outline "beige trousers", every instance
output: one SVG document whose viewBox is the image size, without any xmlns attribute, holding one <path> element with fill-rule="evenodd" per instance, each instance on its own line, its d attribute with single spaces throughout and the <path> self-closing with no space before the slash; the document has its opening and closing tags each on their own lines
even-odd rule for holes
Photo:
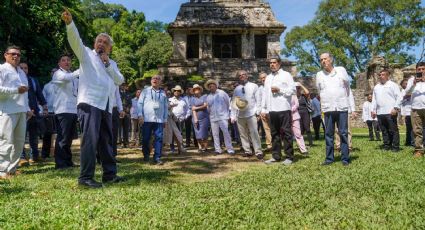
<svg viewBox="0 0 425 230">
<path fill-rule="evenodd" d="M 25 141 L 26 123 L 27 123 L 26 117 L 26 113 L 22 112 L 23 113 L 7 114 L 1 114 L 0 117 L 0 177 L 8 173 L 13 173 L 16 171 L 16 167 L 20 159 L 20 156 L 23 150 L 24 145 Z"/>
<path fill-rule="evenodd" d="M 238 128 L 240 135 L 242 146 L 243 150 L 244 148 L 245 153 L 251 154 L 250 144 L 252 141 L 252 145 L 254 149 L 254 154 L 262 154 L 262 152 L 261 141 L 258 133 L 258 129 L 257 120 L 256 116 L 250 116 L 252 117 L 244 118 L 238 118 L 237 121 Z"/>
<path fill-rule="evenodd" d="M 262 123 L 265 133 L 266 138 L 266 142 L 267 148 L 272 148 L 272 140 L 270 127 L 269 122 L 269 118 L 268 114 L 266 118 L 261 118 Z"/>
<path fill-rule="evenodd" d="M 411 114 L 411 118 L 413 130 L 415 141 L 415 151 L 418 151 L 423 152 L 423 125 L 425 122 L 425 109 L 419 109 L 421 110 L 413 109 L 412 108 Z"/>
</svg>

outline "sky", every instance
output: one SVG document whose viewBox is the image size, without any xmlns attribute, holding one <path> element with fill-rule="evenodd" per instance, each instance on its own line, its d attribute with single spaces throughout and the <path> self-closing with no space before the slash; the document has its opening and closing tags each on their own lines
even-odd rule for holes
<svg viewBox="0 0 425 230">
<path fill-rule="evenodd" d="M 281 38 L 282 48 L 285 34 L 295 26 L 302 26 L 306 24 L 314 18 L 316 9 L 317 9 L 321 0 L 268 0 L 277 19 L 287 27 Z M 103 0 L 103 2 L 121 4 L 130 10 L 135 10 L 144 13 L 148 21 L 152 21 L 156 20 L 169 23 L 175 20 L 181 4 L 184 3 L 189 2 L 189 0 Z M 418 58 L 422 47 L 416 47 L 414 52 Z M 422 0 L 422 6 L 425 6 L 425 0 Z"/>
</svg>

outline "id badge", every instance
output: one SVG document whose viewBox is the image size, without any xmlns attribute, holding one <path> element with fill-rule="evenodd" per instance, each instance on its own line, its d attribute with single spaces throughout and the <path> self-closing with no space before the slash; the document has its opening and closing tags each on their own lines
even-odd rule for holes
<svg viewBox="0 0 425 230">
<path fill-rule="evenodd" d="M 153 103 L 153 107 L 156 111 L 156 109 L 159 109 L 160 105 L 159 107 L 159 102 L 154 101 L 156 102 Z"/>
</svg>

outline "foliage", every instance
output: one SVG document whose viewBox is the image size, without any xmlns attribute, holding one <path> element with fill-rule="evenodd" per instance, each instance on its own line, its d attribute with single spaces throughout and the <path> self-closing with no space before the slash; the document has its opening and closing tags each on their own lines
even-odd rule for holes
<svg viewBox="0 0 425 230">
<path fill-rule="evenodd" d="M 375 55 L 383 55 L 388 61 L 403 64 L 409 64 L 414 61 L 414 57 L 408 53 L 414 46 L 419 44 L 421 40 L 425 35 L 425 12 L 419 0 L 407 0 L 403 1 L 393 0 L 323 0 L 320 5 L 313 20 L 303 27 L 294 27 L 285 38 L 285 48 L 281 52 L 287 56 L 295 56 L 299 61 L 300 69 L 304 70 L 309 73 L 317 72 L 320 68 L 318 57 L 321 52 L 331 52 L 339 65 L 345 66 L 349 72 L 364 71 L 368 61 Z"/>
<path fill-rule="evenodd" d="M 151 31 L 148 39 L 146 44 L 137 52 L 140 57 L 140 64 L 142 68 L 147 70 L 157 68 L 157 64 L 164 64 L 168 61 L 172 54 L 172 40 L 170 34 L 155 31 Z"/>
<path fill-rule="evenodd" d="M 147 43 L 149 37 L 157 37 L 156 32 L 164 32 L 168 25 L 158 21 L 146 22 L 143 12 L 129 11 L 122 5 L 104 3 L 99 0 L 78 0 L 48 1 L 34 0 L 22 1 L 4 0 L 0 6 L 0 41 L 0 50 L 4 50 L 9 45 L 14 44 L 22 47 L 23 59 L 29 62 L 31 76 L 46 76 L 41 80 L 44 84 L 50 79 L 49 72 L 56 65 L 58 56 L 64 52 L 72 53 L 67 40 L 65 26 L 60 17 L 64 6 L 70 10 L 84 43 L 88 46 L 92 47 L 95 36 L 101 32 L 105 32 L 111 35 L 114 41 L 112 57 L 117 62 L 122 73 L 129 83 L 141 76 L 146 67 L 152 68 L 159 64 L 165 63 L 168 53 L 172 48 L 171 42 L 165 43 L 163 38 L 158 44 L 170 46 L 158 49 L 154 47 L 152 51 L 146 48 L 141 51 L 142 47 Z M 144 62 L 140 62 L 142 54 L 147 54 L 151 56 L 143 58 Z M 74 59 L 73 63 L 76 68 L 79 64 Z M 160 52 L 155 56 L 154 52 Z"/>
<path fill-rule="evenodd" d="M 2 208 L 0 215 L 0 227 L 7 229 L 194 229 L 425 229 L 425 220 L 421 214 L 424 208 L 425 192 L 425 159 L 413 159 L 411 153 L 414 149 L 406 147 L 401 153 L 384 152 L 378 148 L 379 142 L 369 142 L 366 129 L 354 130 L 353 146 L 359 148 L 352 155 L 353 163 L 348 167 L 343 167 L 338 161 L 329 167 L 319 166 L 325 156 L 324 140 L 317 141 L 310 151 L 310 157 L 304 158 L 297 154 L 297 162 L 288 168 L 278 164 L 270 166 L 258 161 L 229 156 L 219 158 L 207 155 L 201 156 L 196 160 L 185 162 L 184 159 L 193 157 L 196 153 L 175 157 L 171 156 L 165 157 L 166 165 L 159 167 L 142 163 L 140 150 L 125 151 L 121 149 L 118 155 L 120 161 L 119 174 L 125 177 L 128 181 L 115 185 L 111 185 L 99 190 L 82 189 L 77 186 L 78 168 L 67 170 L 54 170 L 54 162 L 23 168 L 23 174 L 8 182 L 0 181 L 0 201 Z M 97 167 L 97 179 L 100 179 L 101 169 Z M 231 172 L 224 172 L 225 168 L 232 168 Z"/>
<path fill-rule="evenodd" d="M 203 81 L 206 79 L 202 76 L 198 75 L 191 75 L 186 79 L 191 82 L 196 82 Z"/>
<path fill-rule="evenodd" d="M 152 77 L 159 74 L 159 71 L 156 69 L 153 69 L 149 70 L 145 72 L 144 71 L 143 78 L 144 79 L 148 78 L 152 78 Z"/>
<path fill-rule="evenodd" d="M 29 62 L 30 71 L 30 75 L 49 78 L 50 70 L 56 65 L 58 56 L 62 53 L 70 50 L 65 34 L 65 27 L 63 22 L 61 21 L 60 16 L 64 6 L 69 7 L 71 11 L 75 16 L 75 20 L 79 25 L 81 37 L 91 40 L 93 36 L 90 26 L 84 19 L 83 14 L 79 9 L 80 4 L 79 0 L 50 1 L 34 0 L 21 1 L 5 0 L 0 5 L 0 22 L 0 50 L 4 50 L 8 46 L 13 44 L 21 47 L 23 55 L 22 60 Z"/>
</svg>

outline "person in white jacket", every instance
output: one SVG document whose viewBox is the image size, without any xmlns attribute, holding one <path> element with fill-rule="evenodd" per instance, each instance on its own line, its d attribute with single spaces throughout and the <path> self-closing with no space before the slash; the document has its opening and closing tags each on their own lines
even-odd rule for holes
<svg viewBox="0 0 425 230">
<path fill-rule="evenodd" d="M 73 167 L 72 155 L 71 148 L 73 139 L 76 135 L 77 125 L 77 106 L 78 82 L 79 70 L 71 72 L 71 58 L 69 54 L 64 54 L 59 59 L 58 64 L 59 68 L 53 75 L 51 82 L 53 86 L 55 96 L 53 100 L 53 110 L 55 114 L 57 122 L 57 136 L 55 146 L 55 169 L 63 169 Z"/>
<path fill-rule="evenodd" d="M 381 141 L 380 135 L 380 131 L 378 121 L 376 117 L 372 119 L 372 95 L 370 92 L 367 96 L 367 100 L 363 103 L 362 110 L 362 118 L 363 122 L 367 124 L 369 132 L 369 140 L 372 141 L 376 140 L 377 141 Z"/>
<path fill-rule="evenodd" d="M 27 118 L 33 116 L 28 104 L 28 83 L 26 75 L 19 66 L 21 54 L 20 48 L 16 46 L 11 46 L 6 49 L 4 55 L 5 63 L 0 65 L 0 149 L 0 179 L 7 179 L 15 174 L 18 163 L 19 163 L 20 155 L 23 150 L 25 139 L 26 124 Z"/>
<path fill-rule="evenodd" d="M 380 71 L 379 78 L 379 83 L 375 86 L 373 90 L 372 103 L 372 116 L 373 118 L 377 117 L 382 132 L 383 140 L 383 150 L 391 150 L 394 152 L 400 151 L 400 139 L 398 126 L 397 122 L 398 114 L 400 110 L 401 98 L 401 93 L 398 85 L 389 79 L 391 73 L 385 69 Z"/>
<path fill-rule="evenodd" d="M 77 28 L 74 23 L 70 12 L 67 10 L 61 15 L 66 25 L 68 41 L 80 63 L 80 71 L 77 101 L 78 105 L 78 114 L 82 132 L 81 140 L 80 173 L 78 183 L 83 186 L 94 188 L 101 188 L 102 184 L 94 180 L 96 161 L 96 154 L 99 154 L 103 170 L 102 183 L 116 183 L 122 181 L 122 177 L 117 176 L 117 167 L 112 148 L 112 104 L 115 97 L 116 86 L 120 85 L 124 82 L 124 78 L 118 68 L 117 63 L 109 58 L 113 42 L 110 36 L 106 33 L 102 33 L 97 36 L 94 43 L 94 49 L 90 49 L 84 45 L 79 35 Z"/>
<path fill-rule="evenodd" d="M 412 119 L 413 130 L 415 139 L 415 148 L 414 157 L 418 158 L 423 156 L 424 151 L 423 148 L 423 126 L 425 123 L 425 62 L 418 62 L 416 68 L 417 76 L 409 79 L 406 89 L 406 94 L 411 95 L 412 109 L 411 113 Z"/>
<path fill-rule="evenodd" d="M 260 137 L 258 133 L 257 117 L 259 116 L 261 109 L 261 102 L 259 97 L 258 86 L 257 84 L 248 81 L 248 76 L 246 71 L 238 71 L 237 76 L 240 84 L 234 89 L 232 101 L 231 112 L 231 122 L 233 123 L 237 122 L 237 125 L 239 132 L 245 157 L 251 156 L 255 155 L 258 159 L 263 159 L 264 156 L 262 150 Z M 253 146 L 254 152 L 251 151 L 251 145 Z"/>
<path fill-rule="evenodd" d="M 349 76 L 344 67 L 334 67 L 333 63 L 334 61 L 332 55 L 329 53 L 324 53 L 320 55 L 320 60 L 322 68 L 322 71 L 318 72 L 316 78 L 316 86 L 320 93 L 322 111 L 324 112 L 324 116 L 326 131 L 325 129 L 326 151 L 326 158 L 322 165 L 331 165 L 334 161 L 334 136 L 335 124 L 337 124 L 339 132 L 338 131 L 341 142 L 340 146 L 341 152 L 341 161 L 344 166 L 348 166 L 350 163 L 348 139 L 348 113 L 351 112 L 353 117 L 357 116 L 352 107 L 354 103 L 350 102 L 350 95 Z"/>
</svg>

